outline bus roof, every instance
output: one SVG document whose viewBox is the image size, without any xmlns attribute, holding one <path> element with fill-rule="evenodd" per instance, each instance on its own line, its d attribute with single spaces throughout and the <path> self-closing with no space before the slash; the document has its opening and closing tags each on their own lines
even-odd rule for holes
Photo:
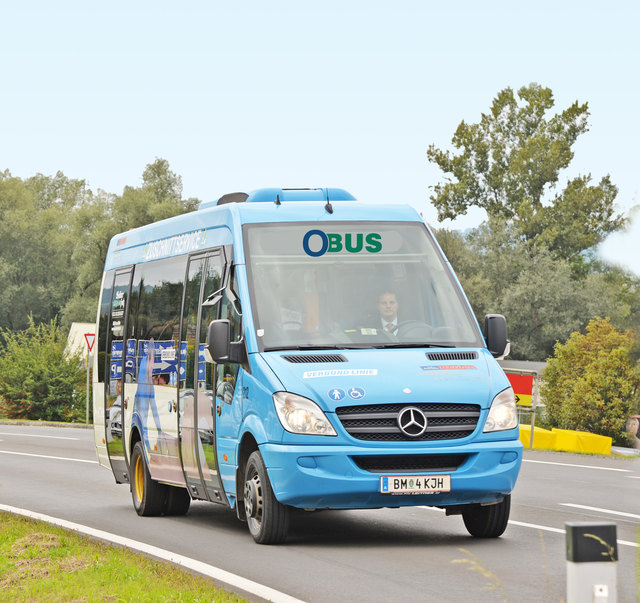
<svg viewBox="0 0 640 603">
<path fill-rule="evenodd" d="M 405 204 L 366 204 L 359 202 L 346 190 L 334 188 L 304 189 L 283 189 L 271 188 L 257 190 L 250 193 L 233 193 L 223 196 L 215 202 L 203 202 L 198 210 L 140 227 L 114 236 L 110 243 L 104 270 L 189 253 L 210 247 L 232 244 L 236 247 L 236 260 L 243 264 L 241 225 L 245 224 L 297 222 L 330 222 L 423 221 L 415 209 Z"/>
</svg>

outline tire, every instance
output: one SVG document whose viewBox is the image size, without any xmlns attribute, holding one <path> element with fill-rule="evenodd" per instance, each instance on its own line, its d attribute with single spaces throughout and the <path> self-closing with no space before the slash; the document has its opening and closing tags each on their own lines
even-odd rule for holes
<svg viewBox="0 0 640 603">
<path fill-rule="evenodd" d="M 466 528 L 471 535 L 478 538 L 496 538 L 502 535 L 507 527 L 510 511 L 510 495 L 506 495 L 500 503 L 486 506 L 474 505 L 470 505 L 469 509 L 462 512 L 463 520 Z"/>
<path fill-rule="evenodd" d="M 191 498 L 187 489 L 181 487 L 167 486 L 167 489 L 163 513 L 168 516 L 174 516 L 185 515 L 189 510 Z"/>
<path fill-rule="evenodd" d="M 133 504 L 136 511 L 140 516 L 156 516 L 162 513 L 167 495 L 167 486 L 159 483 L 151 479 L 146 461 L 144 455 L 142 442 L 138 441 L 134 446 L 131 457 L 131 489 Z"/>
<path fill-rule="evenodd" d="M 278 502 L 274 495 L 260 451 L 254 451 L 249 457 L 246 465 L 243 489 L 244 493 L 244 504 L 249 531 L 254 539 L 259 544 L 275 544 L 283 542 L 286 537 L 289 525 L 289 508 Z"/>
</svg>

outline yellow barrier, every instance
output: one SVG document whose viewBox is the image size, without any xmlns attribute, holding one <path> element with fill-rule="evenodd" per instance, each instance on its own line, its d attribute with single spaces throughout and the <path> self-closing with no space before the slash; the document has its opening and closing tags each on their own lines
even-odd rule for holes
<svg viewBox="0 0 640 603">
<path fill-rule="evenodd" d="M 610 437 L 593 434 L 585 432 L 557 429 L 553 428 L 552 432 L 556 433 L 556 449 L 566 451 L 573 451 L 590 453 L 607 454 L 611 453 L 612 438 Z"/>
<path fill-rule="evenodd" d="M 534 428 L 533 448 L 546 449 L 554 449 L 556 436 L 552 431 L 537 427 Z M 520 434 L 519 438 L 525 448 L 529 448 L 531 440 L 531 429 L 530 425 L 520 425 Z"/>
<path fill-rule="evenodd" d="M 603 454 L 607 455 L 611 453 L 612 438 L 604 436 L 578 431 L 558 429 L 554 428 L 550 430 L 534 427 L 533 448 L 564 451 Z M 519 438 L 525 448 L 529 448 L 530 444 L 531 429 L 529 425 L 520 425 L 520 433 Z"/>
</svg>

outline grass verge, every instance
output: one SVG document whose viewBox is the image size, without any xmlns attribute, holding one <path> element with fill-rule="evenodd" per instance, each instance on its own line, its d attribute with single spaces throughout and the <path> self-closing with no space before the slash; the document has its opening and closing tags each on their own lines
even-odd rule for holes
<svg viewBox="0 0 640 603">
<path fill-rule="evenodd" d="M 16 601 L 155 601 L 240 603 L 247 600 L 214 586 L 210 580 L 182 570 L 170 564 L 153 560 L 127 550 L 92 541 L 62 528 L 22 517 L 0 512 L 0 590 L 3 600 Z"/>
</svg>

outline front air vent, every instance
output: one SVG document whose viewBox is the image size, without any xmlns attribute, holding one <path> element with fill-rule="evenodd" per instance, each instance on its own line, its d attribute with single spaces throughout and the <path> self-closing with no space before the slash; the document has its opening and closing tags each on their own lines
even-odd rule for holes
<svg viewBox="0 0 640 603">
<path fill-rule="evenodd" d="M 476 360 L 478 356 L 477 352 L 429 352 L 425 354 L 429 360 L 438 361 L 457 360 Z"/>
<path fill-rule="evenodd" d="M 465 454 L 435 454 L 431 455 L 390 455 L 368 456 L 353 456 L 352 459 L 359 468 L 374 473 L 423 473 L 435 471 L 454 471 L 460 467 L 467 459 L 469 455 Z"/>
<path fill-rule="evenodd" d="M 339 354 L 311 354 L 307 355 L 283 355 L 282 358 L 292 363 L 329 363 L 348 362 L 347 358 Z"/>
</svg>

